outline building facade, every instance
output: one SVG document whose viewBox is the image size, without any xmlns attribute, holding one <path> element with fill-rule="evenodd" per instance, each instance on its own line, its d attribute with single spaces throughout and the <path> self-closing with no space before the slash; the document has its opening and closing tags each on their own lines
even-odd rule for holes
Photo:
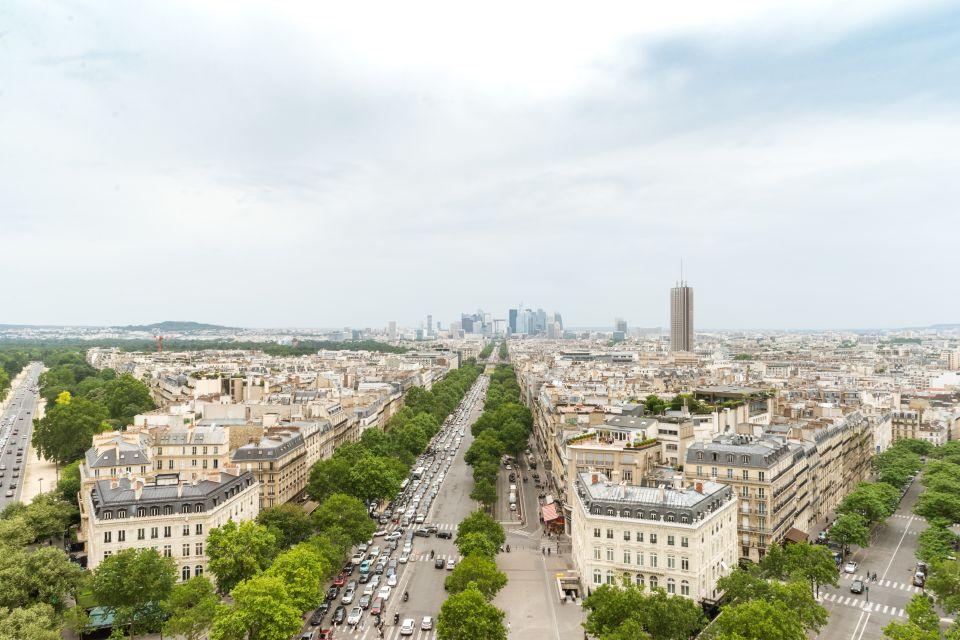
<svg viewBox="0 0 960 640">
<path fill-rule="evenodd" d="M 671 351 L 675 352 L 682 351 L 689 352 L 694 350 L 693 305 L 693 289 L 687 285 L 685 281 L 681 281 L 678 286 L 671 288 L 671 331 L 670 335 L 671 343 Z"/>
</svg>

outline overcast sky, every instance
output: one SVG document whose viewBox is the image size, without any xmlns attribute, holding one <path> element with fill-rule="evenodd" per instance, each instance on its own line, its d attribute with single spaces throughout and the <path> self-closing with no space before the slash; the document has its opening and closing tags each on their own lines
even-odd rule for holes
<svg viewBox="0 0 960 640">
<path fill-rule="evenodd" d="M 697 328 L 881 327 L 960 321 L 960 10 L 947 3 L 864 1 L 605 3 L 499 2 L 43 2 L 16 0 L 0 3 L 0 273 L 0 323 L 119 324 L 178 319 L 247 326 L 384 326 L 389 319 L 412 325 L 430 313 L 443 323 L 479 306 L 501 318 L 515 304 L 561 311 L 567 325 L 610 325 L 615 315 L 635 326 L 667 326 L 669 288 L 679 276 L 680 258 L 696 295 Z"/>
</svg>

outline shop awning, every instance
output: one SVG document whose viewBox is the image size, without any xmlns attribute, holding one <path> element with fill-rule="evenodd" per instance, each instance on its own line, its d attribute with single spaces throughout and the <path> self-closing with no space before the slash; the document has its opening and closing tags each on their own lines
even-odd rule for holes
<svg viewBox="0 0 960 640">
<path fill-rule="evenodd" d="M 544 521 L 547 522 L 557 520 L 561 517 L 558 511 L 556 503 L 552 503 L 541 506 L 541 514 Z"/>
<path fill-rule="evenodd" d="M 804 542 L 808 540 L 808 535 L 803 531 L 796 528 L 790 528 L 785 535 L 785 539 L 790 542 L 798 543 L 800 542 Z"/>
</svg>

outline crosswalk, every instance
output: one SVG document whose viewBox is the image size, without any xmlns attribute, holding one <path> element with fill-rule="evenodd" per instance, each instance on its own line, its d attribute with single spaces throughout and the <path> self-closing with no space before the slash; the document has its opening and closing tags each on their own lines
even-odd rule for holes
<svg viewBox="0 0 960 640">
<path fill-rule="evenodd" d="M 875 582 L 868 580 L 866 576 L 857 574 L 842 574 L 841 579 L 846 581 L 861 580 L 868 586 L 879 586 L 911 593 L 920 593 L 922 589 L 913 585 L 890 580 L 878 580 Z"/>
<path fill-rule="evenodd" d="M 864 611 L 885 614 L 895 617 L 903 617 L 905 614 L 904 609 L 890 605 L 887 605 L 875 602 L 868 602 L 864 599 L 852 596 L 846 596 L 841 593 L 822 594 L 818 599 L 819 603 L 827 602 L 859 609 Z"/>
<path fill-rule="evenodd" d="M 354 626 L 342 625 L 334 628 L 333 639 L 348 638 L 359 640 L 376 640 L 380 638 L 376 628 L 368 624 L 363 626 L 358 625 Z M 426 631 L 420 629 L 420 618 L 415 618 L 416 625 L 414 635 L 400 636 L 400 625 L 383 626 L 383 640 L 399 640 L 403 639 L 418 640 L 436 640 L 437 634 L 435 629 Z"/>
<path fill-rule="evenodd" d="M 429 552 L 419 552 L 411 555 L 410 558 L 410 562 L 425 561 L 433 562 L 438 558 L 445 561 L 452 560 L 459 562 L 460 558 L 457 554 L 437 554 L 431 559 Z"/>
</svg>

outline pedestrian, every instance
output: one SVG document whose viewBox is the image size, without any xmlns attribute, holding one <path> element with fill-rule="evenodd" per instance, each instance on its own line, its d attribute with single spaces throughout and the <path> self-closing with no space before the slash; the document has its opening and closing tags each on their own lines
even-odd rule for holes
<svg viewBox="0 0 960 640">
<path fill-rule="evenodd" d="M 546 554 L 545 549 L 544 547 L 541 547 L 541 551 L 544 556 Z"/>
<path fill-rule="evenodd" d="M 549 547 L 547 550 L 547 554 L 549 555 L 551 554 L 551 550 Z"/>
</svg>

